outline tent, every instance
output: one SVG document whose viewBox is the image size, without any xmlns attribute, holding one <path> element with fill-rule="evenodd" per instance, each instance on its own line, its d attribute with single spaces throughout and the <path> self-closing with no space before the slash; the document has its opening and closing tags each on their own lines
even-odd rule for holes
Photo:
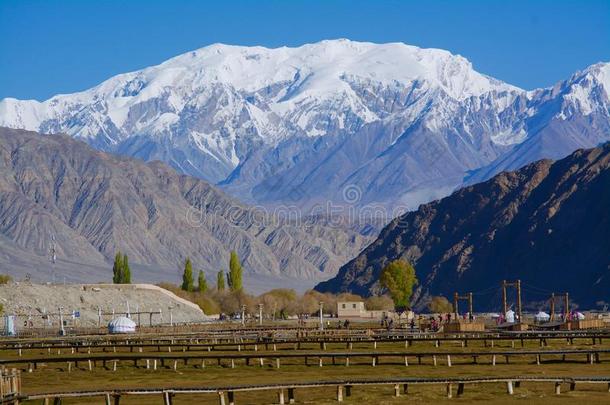
<svg viewBox="0 0 610 405">
<path fill-rule="evenodd" d="M 539 311 L 534 317 L 535 322 L 541 323 L 542 322 L 548 322 L 550 319 L 550 315 L 542 311 Z"/>
<path fill-rule="evenodd" d="M 130 319 L 126 317 L 119 317 L 112 320 L 108 323 L 108 332 L 112 334 L 123 333 L 135 333 L 136 329 L 136 324 Z"/>
<path fill-rule="evenodd" d="M 584 314 L 580 312 L 576 312 L 574 315 L 574 319 L 575 318 L 578 320 L 583 320 L 585 319 L 585 315 Z"/>
<path fill-rule="evenodd" d="M 506 313 L 506 322 L 510 323 L 514 323 L 515 321 L 515 312 L 511 310 L 508 310 Z"/>
</svg>

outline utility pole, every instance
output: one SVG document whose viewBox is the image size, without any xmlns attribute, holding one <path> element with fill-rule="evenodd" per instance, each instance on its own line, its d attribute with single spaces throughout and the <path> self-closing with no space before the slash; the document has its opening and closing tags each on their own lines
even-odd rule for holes
<svg viewBox="0 0 610 405">
<path fill-rule="evenodd" d="M 60 334 L 61 336 L 65 336 L 65 332 L 63 320 L 63 315 L 62 313 L 63 307 L 59 307 L 59 312 L 60 330 Z"/>
<path fill-rule="evenodd" d="M 320 330 L 324 330 L 323 317 L 323 308 L 324 304 L 321 300 L 319 303 L 319 316 L 320 326 Z"/>
<path fill-rule="evenodd" d="M 554 321 L 555 309 L 555 294 L 553 293 L 551 294 L 550 303 L 550 320 L 551 322 Z"/>
<path fill-rule="evenodd" d="M 263 321 L 263 304 L 261 303 L 262 304 L 258 304 L 259 310 L 259 325 L 261 325 L 262 327 Z"/>
<path fill-rule="evenodd" d="M 502 302 L 503 314 L 506 319 L 507 307 L 507 299 L 506 288 L 507 284 L 506 280 L 503 280 L 502 283 Z"/>
<path fill-rule="evenodd" d="M 516 281 L 517 287 L 517 310 L 519 323 L 523 322 L 522 321 L 522 314 L 521 295 L 521 282 L 519 279 Z"/>
</svg>

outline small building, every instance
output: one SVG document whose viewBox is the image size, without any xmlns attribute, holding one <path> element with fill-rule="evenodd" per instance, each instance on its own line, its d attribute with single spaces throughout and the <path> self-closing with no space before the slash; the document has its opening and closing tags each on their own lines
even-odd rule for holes
<svg viewBox="0 0 610 405">
<path fill-rule="evenodd" d="M 119 317 L 112 320 L 108 323 L 108 332 L 112 334 L 127 333 L 135 333 L 136 329 L 136 323 L 130 319 L 126 317 Z"/>
<path fill-rule="evenodd" d="M 360 301 L 354 302 L 348 301 L 343 302 L 337 302 L 337 314 L 339 318 L 343 317 L 347 318 L 352 317 L 367 317 L 367 313 L 364 302 Z"/>
</svg>

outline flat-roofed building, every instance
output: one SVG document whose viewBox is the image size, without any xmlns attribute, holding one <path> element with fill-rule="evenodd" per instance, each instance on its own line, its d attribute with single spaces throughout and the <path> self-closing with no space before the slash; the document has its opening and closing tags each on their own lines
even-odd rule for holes
<svg viewBox="0 0 610 405">
<path fill-rule="evenodd" d="M 367 311 L 366 311 L 364 302 L 360 301 L 349 301 L 341 302 L 341 301 L 337 303 L 337 313 L 339 318 L 344 317 L 367 317 L 368 315 Z"/>
</svg>

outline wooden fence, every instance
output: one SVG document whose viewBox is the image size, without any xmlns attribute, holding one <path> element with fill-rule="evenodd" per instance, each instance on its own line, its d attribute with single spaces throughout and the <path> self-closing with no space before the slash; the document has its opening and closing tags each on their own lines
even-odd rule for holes
<svg viewBox="0 0 610 405">
<path fill-rule="evenodd" d="M 584 350 L 531 350 L 487 351 L 415 352 L 411 351 L 395 352 L 372 351 L 368 352 L 308 352 L 304 353 L 284 352 L 201 354 L 188 355 L 177 353 L 158 354 L 150 353 L 122 354 L 118 353 L 95 354 L 82 356 L 65 356 L 0 359 L 0 365 L 20 365 L 30 373 L 43 364 L 66 364 L 65 368 L 68 372 L 83 366 L 90 371 L 99 364 L 116 372 L 118 366 L 144 367 L 154 370 L 167 367 L 177 370 L 178 365 L 191 366 L 203 368 L 213 364 L 233 368 L 240 364 L 247 366 L 257 365 L 262 366 L 267 364 L 280 369 L 282 362 L 286 365 L 303 364 L 307 366 L 316 365 L 321 367 L 326 364 L 350 366 L 367 364 L 373 366 L 403 364 L 407 366 L 414 364 L 428 364 L 436 366 L 442 364 L 450 367 L 454 364 L 490 364 L 494 366 L 502 360 L 509 365 L 512 358 L 530 359 L 533 364 L 541 365 L 548 361 L 594 364 L 602 362 L 602 355 L 608 360 L 610 349 L 588 349 Z"/>
<path fill-rule="evenodd" d="M 395 336 L 381 335 L 361 336 L 293 338 L 281 339 L 271 337 L 239 338 L 171 337 L 155 337 L 123 336 L 119 338 L 103 339 L 99 338 L 91 339 L 86 338 L 63 340 L 0 340 L 0 350 L 16 350 L 19 355 L 28 350 L 47 350 L 48 354 L 55 353 L 61 354 L 61 350 L 69 350 L 73 353 L 85 350 L 89 353 L 96 349 L 104 351 L 108 349 L 115 351 L 119 348 L 126 348 L 131 352 L 144 349 L 162 351 L 209 351 L 218 350 L 227 351 L 256 350 L 263 345 L 266 347 L 300 349 L 312 344 L 319 345 L 321 349 L 325 349 L 327 344 L 344 344 L 351 349 L 354 344 L 370 344 L 375 350 L 378 343 L 403 343 L 405 348 L 410 347 L 417 343 L 432 343 L 437 347 L 446 342 L 456 342 L 467 348 L 470 342 L 483 342 L 486 347 L 494 347 L 495 342 L 510 342 L 512 348 L 517 342 L 523 348 L 526 342 L 537 342 L 540 347 L 548 346 L 548 342 L 554 340 L 564 340 L 569 344 L 574 344 L 576 339 L 589 341 L 593 345 L 600 344 L 610 339 L 610 333 L 606 332 L 585 333 L 573 332 L 561 332 L 563 333 L 475 334 L 454 334 L 450 335 L 428 334 L 416 334 Z"/>
<path fill-rule="evenodd" d="M 154 395 L 162 396 L 165 405 L 172 405 L 175 395 L 196 394 L 211 394 L 217 396 L 220 405 L 237 405 L 237 393 L 260 391 L 269 391 L 277 393 L 277 403 L 282 405 L 286 403 L 294 403 L 296 399 L 295 390 L 303 391 L 316 388 L 333 387 L 336 393 L 335 400 L 342 402 L 350 397 L 355 387 L 380 386 L 392 386 L 394 396 L 408 395 L 410 386 L 425 385 L 434 385 L 444 387 L 446 396 L 451 399 L 455 393 L 458 397 L 465 394 L 465 387 L 486 384 L 502 385 L 508 395 L 513 395 L 516 388 L 520 387 L 522 383 L 549 383 L 553 385 L 555 395 L 560 395 L 562 385 L 569 385 L 569 390 L 575 390 L 577 384 L 605 384 L 610 393 L 610 377 L 550 377 L 528 376 L 512 376 L 510 377 L 463 377 L 441 378 L 394 378 L 372 379 L 354 379 L 289 383 L 233 386 L 218 386 L 183 388 L 161 388 L 96 390 L 31 394 L 21 397 L 26 400 L 43 400 L 43 404 L 49 404 L 52 399 L 54 404 L 59 404 L 62 398 L 84 398 L 99 397 L 104 398 L 107 405 L 114 404 L 119 405 L 121 397 L 128 396 Z"/>
</svg>

